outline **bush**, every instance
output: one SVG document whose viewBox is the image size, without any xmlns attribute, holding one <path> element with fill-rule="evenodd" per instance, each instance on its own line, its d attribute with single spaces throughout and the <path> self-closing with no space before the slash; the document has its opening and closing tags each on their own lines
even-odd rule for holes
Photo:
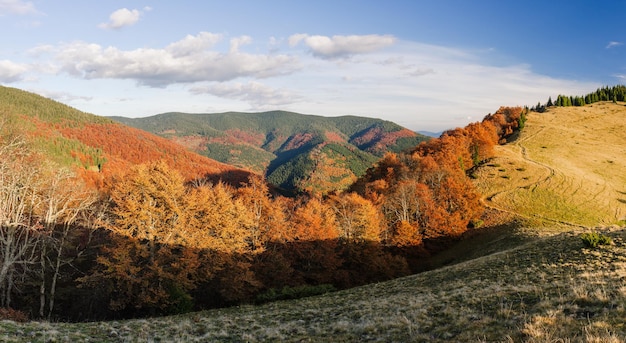
<svg viewBox="0 0 626 343">
<path fill-rule="evenodd" d="M 167 309 L 167 314 L 180 314 L 190 312 L 193 310 L 194 303 L 193 302 L 193 298 L 179 286 L 175 285 L 176 286 L 169 287 L 168 291 L 170 303 Z"/>
<path fill-rule="evenodd" d="M 9 308 L 0 308 L 0 320 L 9 320 L 17 322 L 27 322 L 28 320 L 28 316 L 24 312 L 17 310 L 16 310 Z"/>
<path fill-rule="evenodd" d="M 600 245 L 608 245 L 612 243 L 612 242 L 611 238 L 605 235 L 595 232 L 587 232 L 589 233 L 584 233 L 580 235 L 580 237 L 586 247 L 595 248 L 599 246 Z"/>
</svg>

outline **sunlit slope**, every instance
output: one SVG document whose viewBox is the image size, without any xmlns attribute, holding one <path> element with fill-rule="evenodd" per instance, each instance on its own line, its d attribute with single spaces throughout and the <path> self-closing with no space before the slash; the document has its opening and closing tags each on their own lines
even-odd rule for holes
<svg viewBox="0 0 626 343">
<path fill-rule="evenodd" d="M 524 130 L 515 142 L 497 148 L 497 157 L 478 171 L 476 183 L 485 195 L 486 205 L 515 213 L 527 218 L 549 223 L 560 222 L 582 225 L 611 224 L 623 222 L 626 218 L 626 106 L 622 103 L 603 102 L 581 107 L 553 107 L 544 113 L 530 113 Z"/>
</svg>

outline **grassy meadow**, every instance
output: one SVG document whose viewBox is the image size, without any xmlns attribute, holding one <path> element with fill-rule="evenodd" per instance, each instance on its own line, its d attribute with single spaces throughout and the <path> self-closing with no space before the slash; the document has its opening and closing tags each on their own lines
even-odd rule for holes
<svg viewBox="0 0 626 343">
<path fill-rule="evenodd" d="M 531 113 L 523 130 L 517 140 L 509 144 L 497 147 L 497 157 L 480 169 L 476 183 L 484 196 L 488 206 L 518 214 L 529 220 L 532 225 L 549 226 L 555 223 L 563 223 L 583 226 L 623 224 L 626 217 L 626 145 L 626 106 L 622 103 L 601 102 L 581 107 L 554 107 L 544 113 Z"/>
</svg>

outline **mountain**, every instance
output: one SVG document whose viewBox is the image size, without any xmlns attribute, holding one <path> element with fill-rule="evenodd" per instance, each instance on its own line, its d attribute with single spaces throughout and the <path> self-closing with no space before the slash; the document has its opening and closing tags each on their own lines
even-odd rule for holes
<svg viewBox="0 0 626 343">
<path fill-rule="evenodd" d="M 353 116 L 327 117 L 282 111 L 272 111 L 259 113 L 228 112 L 224 113 L 196 114 L 173 112 L 142 118 L 111 117 L 111 119 L 139 129 L 154 133 L 183 145 L 191 150 L 221 162 L 258 172 L 265 172 L 268 181 L 276 186 L 289 190 L 307 190 L 323 193 L 332 190 L 345 188 L 388 151 L 397 152 L 417 145 L 428 138 L 388 121 L 377 119 Z"/>
<path fill-rule="evenodd" d="M 426 131 L 417 131 L 419 134 L 430 137 L 436 138 L 440 137 L 443 132 L 443 131 L 438 132 Z"/>
<path fill-rule="evenodd" d="M 105 341 L 163 340 L 256 341 L 497 341 L 619 342 L 625 337 L 626 211 L 625 193 L 626 109 L 622 101 L 595 103 L 577 107 L 547 107 L 542 114 L 519 108 L 502 108 L 481 123 L 453 130 L 404 154 L 388 154 L 366 173 L 371 181 L 367 199 L 349 192 L 322 198 L 304 196 L 296 202 L 270 195 L 260 178 L 237 190 L 220 184 L 187 182 L 169 170 L 175 168 L 192 178 L 191 170 L 229 176 L 229 167 L 196 155 L 167 140 L 16 89 L 0 88 L 0 130 L 2 141 L 2 226 L 4 303 L 14 308 L 0 308 L 0 341 L 76 340 Z M 54 168 L 33 168 L 41 155 L 92 176 L 125 171 L 133 164 L 156 159 L 170 161 L 147 168 L 132 168 L 125 178 L 115 179 L 106 203 L 90 205 L 83 191 L 67 192 L 75 180 L 42 182 Z M 225 304 L 297 298 L 314 294 L 319 296 L 255 306 L 247 305 L 158 318 L 103 322 L 59 323 L 55 320 L 20 323 L 5 319 L 26 320 L 26 313 L 45 319 L 46 303 L 61 319 L 69 313 L 95 321 L 94 311 L 115 311 L 113 319 L 153 313 L 175 313 Z M 425 254 L 426 238 L 440 245 L 443 231 L 461 222 L 464 229 L 452 247 L 436 255 Z M 14 137 L 26 140 L 34 154 L 14 159 L 12 142 Z M 407 273 L 408 262 L 417 260 L 430 271 L 386 281 Z M 329 285 L 348 286 L 376 282 L 334 293 Z M 488 211 L 477 214 L 469 205 L 482 201 Z M 314 144 L 315 139 L 300 137 L 292 143 Z M 61 211 L 57 220 L 45 216 L 56 207 Z M 155 311 L 133 312 L 147 304 Z M 75 224 L 63 222 L 74 212 Z M 473 193 L 472 182 L 483 195 Z M 397 230 L 379 232 L 381 226 Z M 481 218 L 468 225 L 474 214 Z"/>
<path fill-rule="evenodd" d="M 119 123 L 107 118 L 83 112 L 39 95 L 14 88 L 0 87 L 0 126 L 3 136 L 18 136 L 23 138 L 44 156 L 60 165 L 74 167 L 82 176 L 95 182 L 107 175 L 113 175 L 128 168 L 133 165 L 158 160 L 164 160 L 180 172 L 188 179 L 203 177 L 222 179 L 235 184 L 247 180 L 250 172 L 239 169 L 193 153 L 174 143 L 161 137 Z"/>
</svg>

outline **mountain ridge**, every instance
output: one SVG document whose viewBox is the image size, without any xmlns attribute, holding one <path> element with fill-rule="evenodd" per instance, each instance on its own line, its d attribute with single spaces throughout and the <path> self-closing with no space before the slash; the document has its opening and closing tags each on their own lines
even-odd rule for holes
<svg viewBox="0 0 626 343">
<path fill-rule="evenodd" d="M 335 186 L 330 185 L 318 191 L 323 193 L 346 187 L 387 152 L 397 152 L 414 147 L 428 138 L 391 122 L 380 119 L 350 115 L 331 117 L 277 110 L 278 111 L 256 112 L 190 113 L 176 112 L 168 112 L 142 118 L 108 117 L 114 120 L 153 133 L 177 142 L 198 153 L 224 163 L 258 172 L 264 172 L 269 182 L 284 189 L 299 191 L 315 188 L 310 178 L 319 162 L 319 158 L 328 158 L 329 149 L 334 148 L 333 156 L 347 161 L 338 168 L 343 169 L 342 181 Z M 343 151 L 346 155 L 337 154 L 339 150 Z"/>
</svg>

